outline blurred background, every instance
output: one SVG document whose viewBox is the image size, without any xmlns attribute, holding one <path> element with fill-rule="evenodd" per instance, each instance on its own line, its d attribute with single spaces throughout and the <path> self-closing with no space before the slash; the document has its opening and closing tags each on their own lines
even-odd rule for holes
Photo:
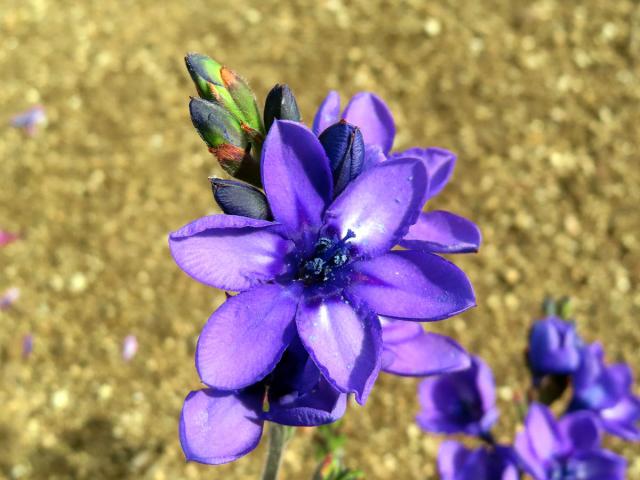
<svg viewBox="0 0 640 480">
<path fill-rule="evenodd" d="M 373 90 L 389 103 L 399 127 L 395 147 L 442 146 L 460 155 L 453 180 L 432 206 L 473 218 L 484 232 L 482 252 L 453 259 L 473 279 L 479 308 L 428 328 L 452 335 L 469 350 L 483 356 L 495 371 L 502 415 L 497 437 L 508 442 L 517 428 L 517 400 L 529 383 L 522 357 L 528 324 L 539 315 L 544 295 L 572 295 L 579 329 L 588 340 L 602 339 L 610 361 L 624 359 L 640 369 L 640 153 L 640 4 L 630 0 L 552 1 L 296 0 L 124 1 L 0 0 L 0 230 L 19 234 L 19 240 L 0 248 L 0 294 L 10 297 L 0 313 L 0 479 L 255 479 L 265 446 L 239 461 L 219 468 L 185 463 L 178 441 L 177 420 L 184 396 L 200 384 L 192 361 L 198 332 L 223 295 L 188 278 L 173 263 L 166 244 L 167 233 L 204 214 L 216 212 L 206 176 L 222 173 L 191 125 L 186 104 L 195 91 L 182 62 L 184 53 L 192 50 L 210 55 L 247 77 L 262 103 L 269 88 L 279 81 L 292 86 L 307 123 L 329 88 L 339 90 L 345 98 L 360 90 Z M 348 464 L 376 479 L 432 479 L 440 437 L 423 434 L 413 422 L 417 409 L 416 380 L 382 376 L 365 408 L 352 405 L 345 419 Z M 283 479 L 307 478 L 314 464 L 311 430 L 299 432 L 285 458 Z M 43 104 L 48 122 L 30 135 L 8 124 L 14 114 Z M 640 448 L 611 442 L 630 462 L 629 478 L 640 478 Z M 123 359 L 123 340 L 132 334 L 134 342 Z M 22 341 L 33 339 L 32 353 Z"/>
</svg>

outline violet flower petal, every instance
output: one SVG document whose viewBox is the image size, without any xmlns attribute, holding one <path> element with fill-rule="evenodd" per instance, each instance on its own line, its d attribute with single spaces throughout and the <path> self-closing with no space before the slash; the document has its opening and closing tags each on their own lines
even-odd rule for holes
<svg viewBox="0 0 640 480">
<path fill-rule="evenodd" d="M 610 433 L 629 441 L 640 441 L 640 398 L 636 396 L 629 394 L 616 403 L 614 406 L 600 410 L 599 415 L 605 429 Z"/>
<path fill-rule="evenodd" d="M 563 438 L 570 449 L 577 451 L 587 451 L 594 450 L 600 447 L 601 441 L 601 434 L 597 418 L 591 411 L 581 411 L 566 415 L 557 423 Z"/>
<path fill-rule="evenodd" d="M 599 450 L 581 453 L 571 459 L 571 470 L 580 474 L 577 478 L 588 480 L 625 480 L 626 460 L 620 456 L 612 452 L 605 450 Z"/>
<path fill-rule="evenodd" d="M 344 191 L 329 207 L 325 214 L 325 227 L 330 233 L 335 233 L 341 238 L 347 237 L 350 231 L 353 236 L 349 242 L 361 257 L 374 257 L 390 250 L 405 235 L 420 213 L 422 196 L 427 180 L 423 165 L 416 161 L 400 160 L 398 161 L 387 161 L 372 169 L 366 171 L 348 185 Z"/>
<path fill-rule="evenodd" d="M 233 461 L 247 454 L 257 446 L 262 435 L 263 423 L 259 418 L 262 408 L 263 389 L 257 388 L 238 392 L 221 392 L 208 389 L 190 392 L 185 400 L 180 419 L 179 431 L 181 445 L 187 460 L 207 464 L 221 464 Z"/>
<path fill-rule="evenodd" d="M 462 370 L 470 367 L 471 361 L 467 352 L 454 341 L 448 337 L 432 333 L 423 332 L 418 336 L 395 343 L 384 343 L 383 350 L 382 370 L 388 373 L 404 376 L 428 376 Z M 404 323 L 417 325 L 413 322 L 401 322 Z"/>
<path fill-rule="evenodd" d="M 421 159 L 425 165 L 430 180 L 429 185 L 429 192 L 427 200 L 439 194 L 446 185 L 452 176 L 456 161 L 456 155 L 449 151 L 441 148 L 431 147 L 429 148 L 413 148 L 392 154 L 390 158 L 394 159 L 410 157 L 414 158 L 416 157 Z"/>
<path fill-rule="evenodd" d="M 495 380 L 491 369 L 485 361 L 478 357 L 476 357 L 474 362 L 477 368 L 476 381 L 476 387 L 481 399 L 483 408 L 486 412 L 495 407 L 496 401 Z"/>
<path fill-rule="evenodd" d="M 169 245 L 174 259 L 180 268 L 193 278 L 209 286 L 232 291 L 243 291 L 255 285 L 269 281 L 285 271 L 284 257 L 292 244 L 278 233 L 281 227 L 267 221 L 229 215 L 214 215 L 201 218 L 170 234 Z"/>
<path fill-rule="evenodd" d="M 269 399 L 269 411 L 262 414 L 263 419 L 284 425 L 297 426 L 317 426 L 334 422 L 343 416 L 347 406 L 347 395 L 336 391 L 325 378 L 321 378 L 316 387 L 311 391 L 301 395 L 293 394 L 285 397 Z"/>
<path fill-rule="evenodd" d="M 358 403 L 364 404 L 379 372 L 382 343 L 380 323 L 374 314 L 364 309 L 356 309 L 336 294 L 336 296 L 321 298 L 307 297 L 299 304 L 296 319 L 298 332 L 307 350 L 325 376 L 336 389 L 346 393 L 355 393 Z"/>
<path fill-rule="evenodd" d="M 462 253 L 477 252 L 481 243 L 481 234 L 479 228 L 472 222 L 465 218 L 446 211 L 431 211 L 420 214 L 416 223 L 411 226 L 408 232 L 400 242 L 400 245 L 406 248 L 437 253 Z"/>
<path fill-rule="evenodd" d="M 424 331 L 422 327 L 419 323 L 388 318 L 383 316 L 378 316 L 382 327 L 382 338 L 384 343 L 401 343 L 402 341 L 409 340 L 415 337 L 421 336 Z"/>
<path fill-rule="evenodd" d="M 437 460 L 439 473 L 441 480 L 456 480 L 456 476 L 457 472 L 461 471 L 472 451 L 466 449 L 461 443 L 451 440 L 445 440 L 440 446 Z"/>
<path fill-rule="evenodd" d="M 378 165 L 386 160 L 386 156 L 380 147 L 376 145 L 365 145 L 365 151 L 363 164 L 362 171 L 364 171 L 374 167 Z"/>
<path fill-rule="evenodd" d="M 314 118 L 312 130 L 315 135 L 319 135 L 327 128 L 338 121 L 340 116 L 340 96 L 337 91 L 331 90 L 321 104 Z"/>
<path fill-rule="evenodd" d="M 366 302 L 373 311 L 381 315 L 423 321 L 432 321 L 444 319 L 467 310 L 475 305 L 475 297 L 472 286 L 464 272 L 450 262 L 436 255 L 424 252 L 410 251 L 392 251 L 384 255 L 373 259 L 355 263 L 352 283 L 348 288 L 350 294 Z"/>
<path fill-rule="evenodd" d="M 196 352 L 196 367 L 203 382 L 211 387 L 223 390 L 233 390 L 243 388 L 256 383 L 271 372 L 292 340 L 295 334 L 294 319 L 299 292 L 293 288 L 285 288 L 277 284 L 268 284 L 254 288 L 228 299 L 212 314 L 202 331 L 198 341 Z"/>
<path fill-rule="evenodd" d="M 328 158 L 317 137 L 305 126 L 296 122 L 276 120 L 271 128 L 263 145 L 261 169 L 263 184 L 274 218 L 284 226 L 292 237 L 309 227 L 319 227 L 325 208 L 333 197 L 333 180 Z"/>
<path fill-rule="evenodd" d="M 559 454 L 563 445 L 561 435 L 555 420 L 548 408 L 536 403 L 531 403 L 527 416 L 525 420 L 525 426 L 531 448 L 538 459 L 544 462 L 551 460 L 554 456 Z"/>
<path fill-rule="evenodd" d="M 382 99 L 372 93 L 366 92 L 360 92 L 352 97 L 344 111 L 342 117 L 348 122 L 360 128 L 366 144 L 372 144 L 380 146 L 386 155 L 391 149 L 395 135 L 395 124 L 391 113 L 388 107 Z"/>
</svg>

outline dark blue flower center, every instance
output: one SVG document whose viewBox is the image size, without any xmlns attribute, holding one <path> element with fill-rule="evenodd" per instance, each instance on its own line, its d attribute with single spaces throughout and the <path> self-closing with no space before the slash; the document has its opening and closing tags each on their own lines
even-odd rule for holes
<svg viewBox="0 0 640 480">
<path fill-rule="evenodd" d="M 313 254 L 308 258 L 302 261 L 299 270 L 298 278 L 308 285 L 327 282 L 334 279 L 338 270 L 349 262 L 351 249 L 348 241 L 356 235 L 350 229 L 342 239 L 326 237 L 320 237 L 315 245 Z"/>
</svg>

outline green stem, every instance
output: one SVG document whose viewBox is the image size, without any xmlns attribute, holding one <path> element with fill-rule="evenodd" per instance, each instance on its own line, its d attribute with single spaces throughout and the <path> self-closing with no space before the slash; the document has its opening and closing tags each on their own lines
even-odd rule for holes
<svg viewBox="0 0 640 480">
<path fill-rule="evenodd" d="M 293 434 L 294 430 L 292 427 L 288 427 L 271 422 L 269 430 L 269 442 L 267 456 L 265 460 L 264 469 L 261 478 L 263 480 L 277 480 L 277 479 L 282 457 L 286 444 Z"/>
</svg>

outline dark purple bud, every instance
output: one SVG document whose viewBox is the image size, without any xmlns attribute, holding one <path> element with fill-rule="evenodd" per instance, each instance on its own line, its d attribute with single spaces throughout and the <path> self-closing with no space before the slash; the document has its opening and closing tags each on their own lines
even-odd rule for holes
<svg viewBox="0 0 640 480">
<path fill-rule="evenodd" d="M 226 180 L 215 178 L 210 178 L 214 198 L 217 203 L 225 214 L 242 216 L 252 218 L 266 220 L 272 220 L 272 216 L 266 196 L 258 189 L 244 183 L 232 180 Z"/>
<path fill-rule="evenodd" d="M 341 120 L 341 121 L 329 127 L 320 135 L 319 139 L 325 150 L 329 159 L 334 179 L 334 192 L 335 196 L 339 195 L 349 182 L 354 179 L 362 172 L 365 152 L 363 137 L 359 129 L 355 126 Z"/>
<path fill-rule="evenodd" d="M 301 117 L 297 103 L 294 95 L 290 88 L 285 84 L 276 84 L 268 94 L 265 102 L 264 117 L 265 131 L 268 132 L 271 126 L 276 119 L 281 120 L 289 120 L 299 122 Z"/>
</svg>

